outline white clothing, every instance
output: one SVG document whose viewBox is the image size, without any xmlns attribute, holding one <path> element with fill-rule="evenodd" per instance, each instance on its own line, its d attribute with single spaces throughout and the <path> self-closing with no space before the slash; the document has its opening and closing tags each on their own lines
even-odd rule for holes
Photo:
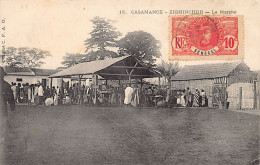
<svg viewBox="0 0 260 165">
<path fill-rule="evenodd" d="M 37 85 L 34 89 L 34 94 L 35 96 L 38 95 L 38 89 Z"/>
<path fill-rule="evenodd" d="M 177 104 L 180 104 L 181 102 L 180 98 L 177 98 Z"/>
<path fill-rule="evenodd" d="M 127 87 L 125 90 L 125 95 L 124 104 L 130 104 L 132 100 L 132 95 L 134 91 L 132 87 Z"/>
<path fill-rule="evenodd" d="M 45 105 L 48 106 L 52 105 L 53 103 L 53 99 L 51 98 L 47 98 L 45 101 Z"/>
<path fill-rule="evenodd" d="M 180 103 L 182 106 L 186 106 L 185 102 L 184 95 L 181 95 Z"/>
<path fill-rule="evenodd" d="M 58 95 L 56 93 L 54 96 L 54 105 L 58 105 Z"/>
<path fill-rule="evenodd" d="M 44 90 L 43 92 L 43 87 L 40 85 L 38 89 L 38 96 L 43 96 Z"/>
</svg>

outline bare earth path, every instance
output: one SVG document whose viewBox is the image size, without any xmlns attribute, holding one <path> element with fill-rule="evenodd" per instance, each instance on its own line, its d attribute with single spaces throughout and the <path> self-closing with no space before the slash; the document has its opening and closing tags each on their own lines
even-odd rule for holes
<svg viewBox="0 0 260 165">
<path fill-rule="evenodd" d="M 244 165 L 259 157 L 259 122 L 260 116 L 229 111 L 205 108 L 177 109 L 135 108 L 113 107 L 105 107 L 55 106 L 48 107 L 42 106 L 34 107 L 22 106 L 18 106 L 17 111 L 9 115 L 8 133 L 6 137 L 5 150 L 6 164 L 38 165 L 43 164 L 59 165 L 100 164 L 197 164 L 225 164 Z"/>
</svg>

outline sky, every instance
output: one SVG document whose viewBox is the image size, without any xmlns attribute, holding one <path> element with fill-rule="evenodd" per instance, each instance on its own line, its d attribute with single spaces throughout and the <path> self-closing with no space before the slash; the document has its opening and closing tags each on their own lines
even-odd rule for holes
<svg viewBox="0 0 260 165">
<path fill-rule="evenodd" d="M 42 68 L 54 69 L 61 66 L 62 57 L 67 53 L 84 53 L 85 49 L 84 40 L 90 37 L 89 33 L 91 32 L 93 26 L 90 20 L 97 16 L 107 18 L 115 21 L 113 25 L 124 35 L 133 31 L 142 30 L 151 33 L 157 40 L 161 41 L 162 46 L 161 51 L 162 55 L 162 59 L 167 60 L 169 50 L 168 47 L 168 14 L 158 15 L 141 15 L 131 14 L 131 10 L 162 10 L 166 11 L 173 10 L 185 10 L 192 9 L 209 10 L 231 10 L 236 11 L 240 15 L 244 15 L 244 49 L 245 61 L 252 70 L 260 70 L 260 45 L 260 34 L 259 30 L 260 20 L 260 0 L 251 0 L 247 1 L 241 0 L 201 0 L 197 1 L 193 0 L 182 1 L 178 0 L 167 0 L 163 1 L 151 0 L 112 0 L 108 1 L 94 0 L 41 0 L 36 1 L 28 0 L 0 0 L 0 19 L 5 19 L 5 23 L 1 23 L 1 27 L 5 26 L 5 46 L 24 47 L 34 47 L 47 50 L 53 55 L 45 59 L 45 63 Z M 199 64 L 208 63 L 214 63 L 217 61 L 181 61 L 181 65 Z M 119 14 L 120 10 L 125 10 L 127 14 Z"/>
</svg>

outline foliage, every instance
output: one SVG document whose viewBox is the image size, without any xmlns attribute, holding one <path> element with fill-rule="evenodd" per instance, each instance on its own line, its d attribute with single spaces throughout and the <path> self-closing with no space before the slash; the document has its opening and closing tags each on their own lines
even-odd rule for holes
<svg viewBox="0 0 260 165">
<path fill-rule="evenodd" d="M 83 62 L 86 62 L 86 55 L 84 54 L 76 54 L 66 53 L 66 54 L 63 58 L 62 65 L 67 66 L 65 67 L 70 67 Z"/>
<path fill-rule="evenodd" d="M 169 83 L 171 78 L 171 77 L 175 75 L 181 68 L 179 64 L 179 62 L 174 62 L 162 60 L 160 64 L 158 64 L 156 69 L 168 80 Z"/>
<path fill-rule="evenodd" d="M 115 57 L 119 56 L 114 52 L 110 50 L 117 47 L 117 38 L 122 35 L 121 34 L 120 32 L 116 31 L 115 27 L 111 25 L 112 21 L 110 20 L 105 19 L 105 18 L 96 17 L 90 21 L 93 23 L 93 29 L 90 33 L 91 37 L 85 41 L 86 50 L 87 56 L 88 61 L 99 60 L 106 59 L 104 58 L 111 57 Z"/>
<path fill-rule="evenodd" d="M 4 55 L 5 55 L 4 63 L 6 66 L 10 66 L 27 67 L 39 67 L 45 63 L 41 60 L 49 56 L 51 56 L 51 54 L 47 51 L 36 48 L 20 47 L 22 48 L 9 47 L 5 49 Z"/>
<path fill-rule="evenodd" d="M 161 45 L 159 41 L 154 38 L 151 34 L 143 31 L 135 31 L 133 32 L 129 32 L 125 37 L 120 40 L 118 44 L 119 46 L 119 53 L 121 54 L 126 53 L 137 58 L 138 59 L 142 61 L 147 65 L 150 66 L 154 66 L 154 64 L 156 60 L 155 58 L 159 58 L 161 57 L 161 53 L 160 51 Z"/>
</svg>

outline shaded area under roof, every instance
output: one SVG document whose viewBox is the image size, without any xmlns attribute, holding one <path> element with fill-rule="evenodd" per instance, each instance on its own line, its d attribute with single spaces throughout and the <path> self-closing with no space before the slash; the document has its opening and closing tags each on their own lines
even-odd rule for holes
<svg viewBox="0 0 260 165">
<path fill-rule="evenodd" d="M 186 80 L 205 79 L 216 78 L 220 77 L 224 77 L 228 76 L 230 72 L 232 72 L 239 64 L 243 65 L 243 67 L 247 67 L 248 68 L 243 62 L 237 61 L 239 62 L 221 63 L 212 64 L 196 65 L 187 65 L 182 68 L 176 75 L 171 78 L 171 80 L 176 81 Z"/>
<path fill-rule="evenodd" d="M 98 60 L 89 62 L 81 63 L 71 67 L 63 70 L 50 76 L 52 78 L 61 78 L 61 77 L 65 78 L 69 78 L 78 75 L 87 75 L 96 74 L 106 79 L 128 79 L 130 75 L 132 79 L 133 78 L 140 78 L 157 77 L 161 75 L 155 71 L 154 70 L 143 65 L 142 62 L 131 56 L 127 55 L 128 56 L 124 56 L 115 58 L 110 58 L 102 60 Z"/>
</svg>

